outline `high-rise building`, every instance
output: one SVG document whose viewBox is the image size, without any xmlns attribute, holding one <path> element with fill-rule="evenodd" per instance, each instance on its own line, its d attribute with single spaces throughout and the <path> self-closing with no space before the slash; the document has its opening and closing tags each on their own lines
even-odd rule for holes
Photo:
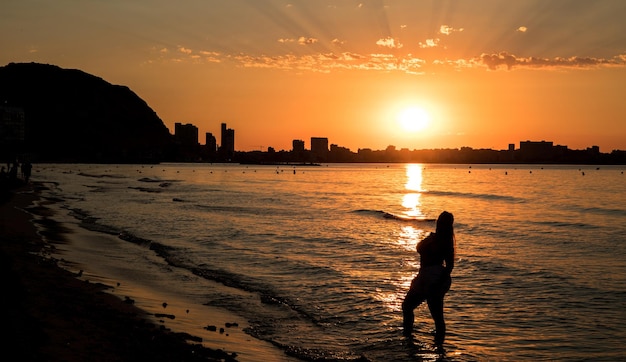
<svg viewBox="0 0 626 362">
<path fill-rule="evenodd" d="M 226 123 L 221 123 L 221 137 L 220 156 L 226 161 L 232 161 L 234 157 L 235 147 L 235 130 L 227 128 Z"/>
<path fill-rule="evenodd" d="M 205 146 L 209 154 L 214 154 L 217 150 L 217 146 L 216 137 L 210 133 L 208 131 L 205 135 Z"/>
<path fill-rule="evenodd" d="M 292 143 L 292 151 L 295 153 L 303 153 L 305 149 L 305 144 L 303 140 L 293 140 Z"/>
<path fill-rule="evenodd" d="M 520 144 L 519 154 L 522 160 L 529 161 L 534 161 L 542 159 L 552 159 L 555 155 L 555 150 L 553 142 L 541 141 L 530 141 L 521 141 Z"/>
<path fill-rule="evenodd" d="M 311 137 L 311 152 L 316 161 L 326 161 L 328 157 L 329 147 L 328 142 L 328 138 L 316 137 Z"/>
<path fill-rule="evenodd" d="M 175 137 L 178 142 L 182 145 L 189 146 L 198 146 L 198 128 L 192 124 L 175 123 Z"/>
</svg>

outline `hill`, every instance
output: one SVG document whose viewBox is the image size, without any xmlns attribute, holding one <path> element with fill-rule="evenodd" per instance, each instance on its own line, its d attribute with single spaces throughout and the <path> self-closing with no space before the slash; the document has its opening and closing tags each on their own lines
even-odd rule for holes
<svg viewBox="0 0 626 362">
<path fill-rule="evenodd" d="M 143 100 L 127 87 L 108 83 L 102 79 L 79 70 L 65 69 L 52 65 L 32 63 L 12 63 L 0 68 L 0 105 L 23 109 L 25 122 L 24 141 L 16 152 L 29 154 L 35 162 L 158 162 L 173 145 L 173 137 L 160 118 Z"/>
</svg>

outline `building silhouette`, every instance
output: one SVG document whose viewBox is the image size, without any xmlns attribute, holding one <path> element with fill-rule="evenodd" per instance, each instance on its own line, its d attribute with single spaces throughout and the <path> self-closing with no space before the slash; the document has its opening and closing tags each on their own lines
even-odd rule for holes
<svg viewBox="0 0 626 362">
<path fill-rule="evenodd" d="M 318 137 L 311 137 L 311 152 L 314 162 L 323 162 L 327 160 L 329 151 L 329 145 L 328 138 Z"/>
<path fill-rule="evenodd" d="M 175 123 L 175 134 L 174 134 L 176 141 L 180 144 L 184 146 L 198 146 L 198 128 L 192 124 Z"/>
<path fill-rule="evenodd" d="M 304 162 L 307 158 L 307 153 L 305 149 L 305 142 L 302 140 L 292 140 L 291 160 Z"/>
<path fill-rule="evenodd" d="M 530 141 L 520 141 L 519 158 L 522 161 L 531 162 L 543 160 L 546 161 L 553 161 L 558 160 L 564 156 L 567 152 L 567 147 L 558 145 L 554 146 L 553 142 L 543 141 Z"/>
<path fill-rule="evenodd" d="M 221 145 L 219 149 L 219 153 L 222 160 L 229 162 L 234 159 L 235 151 L 235 130 L 227 128 L 227 124 L 222 122 L 221 127 Z"/>
<path fill-rule="evenodd" d="M 208 132 L 205 135 L 205 144 L 203 154 L 203 158 L 206 160 L 212 160 L 210 161 L 216 160 L 217 152 L 217 143 L 216 138 L 212 133 Z"/>
<path fill-rule="evenodd" d="M 208 132 L 205 135 L 205 146 L 209 154 L 215 154 L 217 151 L 217 143 L 216 138 L 212 133 Z"/>
<path fill-rule="evenodd" d="M 305 144 L 303 140 L 293 140 L 292 143 L 292 151 L 295 153 L 304 153 L 305 149 Z"/>
</svg>

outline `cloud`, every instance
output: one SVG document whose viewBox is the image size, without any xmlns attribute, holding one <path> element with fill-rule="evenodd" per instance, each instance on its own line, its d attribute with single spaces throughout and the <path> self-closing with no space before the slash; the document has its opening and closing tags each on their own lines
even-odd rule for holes
<svg viewBox="0 0 626 362">
<path fill-rule="evenodd" d="M 490 69 L 494 70 L 501 67 L 505 67 L 510 70 L 515 66 L 518 61 L 516 57 L 505 52 L 502 52 L 497 54 L 482 54 L 480 57 L 480 61 Z"/>
<path fill-rule="evenodd" d="M 383 47 L 394 48 L 399 49 L 403 47 L 403 43 L 402 45 L 399 41 L 390 37 L 386 37 L 388 38 L 379 39 L 376 43 L 378 45 Z"/>
<path fill-rule="evenodd" d="M 300 37 L 298 40 L 298 44 L 303 45 L 309 45 L 314 44 L 318 42 L 318 39 L 312 38 Z"/>
<path fill-rule="evenodd" d="M 278 39 L 279 44 L 280 43 L 297 43 L 301 45 L 310 45 L 314 44 L 318 42 L 318 39 L 314 38 L 309 38 L 301 36 L 297 39 L 291 38 L 284 38 Z"/>
<path fill-rule="evenodd" d="M 516 31 L 518 32 L 525 33 L 528 29 L 528 28 L 524 26 L 520 26 Z"/>
<path fill-rule="evenodd" d="M 335 71 L 361 70 L 390 72 L 395 71 L 410 74 L 419 74 L 470 70 L 513 71 L 517 69 L 553 70 L 572 69 L 595 69 L 605 67 L 626 67 L 626 53 L 609 58 L 577 57 L 557 57 L 553 58 L 523 57 L 506 52 L 486 53 L 469 58 L 449 59 L 423 59 L 410 54 L 401 56 L 397 54 L 383 52 L 379 53 L 335 52 L 299 54 L 258 55 L 241 53 L 231 54 L 205 50 L 195 51 L 183 46 L 178 46 L 175 52 L 171 52 L 166 48 L 153 47 L 152 51 L 156 58 L 147 62 L 150 63 L 155 61 L 180 63 L 187 62 L 197 64 L 223 63 L 245 68 L 260 68 L 290 70 L 300 72 L 306 71 L 328 73 Z M 381 47 L 393 48 L 399 46 L 394 39 L 381 39 Z M 293 43 L 302 41 L 305 45 L 314 43 L 318 40 L 303 37 L 296 40 L 288 40 Z M 438 39 L 428 39 L 423 46 L 437 46 Z"/>
<path fill-rule="evenodd" d="M 333 71 L 346 70 L 394 71 L 401 71 L 409 73 L 417 73 L 422 72 L 421 68 L 425 62 L 420 59 L 399 59 L 393 55 L 384 53 L 364 55 L 355 53 L 345 52 L 343 53 L 323 53 L 300 56 L 293 55 L 269 56 L 260 56 L 238 55 L 230 57 L 231 60 L 246 68 L 261 68 L 317 72 L 324 73 L 329 73 Z"/>
<path fill-rule="evenodd" d="M 340 40 L 335 38 L 335 39 L 332 40 L 331 43 L 336 46 L 340 46 L 345 44 L 345 41 Z"/>
<path fill-rule="evenodd" d="M 626 66 L 626 54 L 619 55 L 609 59 L 588 57 L 577 57 L 577 56 L 565 58 L 561 57 L 552 58 L 524 57 L 518 57 L 512 54 L 505 52 L 501 52 L 496 54 L 482 54 L 477 61 L 491 70 L 495 70 L 505 68 L 509 70 L 516 68 L 577 68 L 581 69 L 586 68 L 593 68 L 611 66 Z"/>
<path fill-rule="evenodd" d="M 201 51 L 199 52 L 203 59 L 208 62 L 215 63 L 221 63 L 222 61 L 222 54 L 218 52 L 208 51 Z"/>
<path fill-rule="evenodd" d="M 439 45 L 440 39 L 436 38 L 438 39 L 428 39 L 424 42 L 419 42 L 419 47 L 422 48 L 429 48 L 436 47 Z"/>
<path fill-rule="evenodd" d="M 439 33 L 442 34 L 446 35 L 450 35 L 455 32 L 461 32 L 465 29 L 461 28 L 457 29 L 449 26 L 447 25 L 441 25 L 440 28 Z"/>
<path fill-rule="evenodd" d="M 431 38 L 426 40 L 423 42 L 419 42 L 419 47 L 423 49 L 430 48 L 439 47 L 441 39 L 439 38 Z M 462 28 L 454 28 L 450 26 L 446 25 L 441 25 L 438 33 L 448 36 L 456 32 L 462 32 L 465 30 Z"/>
<path fill-rule="evenodd" d="M 200 51 L 199 53 L 204 56 L 216 56 L 216 57 L 221 55 L 221 53 L 212 51 Z"/>
</svg>

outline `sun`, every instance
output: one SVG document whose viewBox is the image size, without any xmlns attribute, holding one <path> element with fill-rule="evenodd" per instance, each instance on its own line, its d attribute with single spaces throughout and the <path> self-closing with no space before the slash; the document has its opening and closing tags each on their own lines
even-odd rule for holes
<svg viewBox="0 0 626 362">
<path fill-rule="evenodd" d="M 429 126 L 430 122 L 430 115 L 424 109 L 417 107 L 410 107 L 406 108 L 399 112 L 397 118 L 403 130 L 409 132 L 416 132 L 421 131 L 425 129 Z"/>
</svg>

